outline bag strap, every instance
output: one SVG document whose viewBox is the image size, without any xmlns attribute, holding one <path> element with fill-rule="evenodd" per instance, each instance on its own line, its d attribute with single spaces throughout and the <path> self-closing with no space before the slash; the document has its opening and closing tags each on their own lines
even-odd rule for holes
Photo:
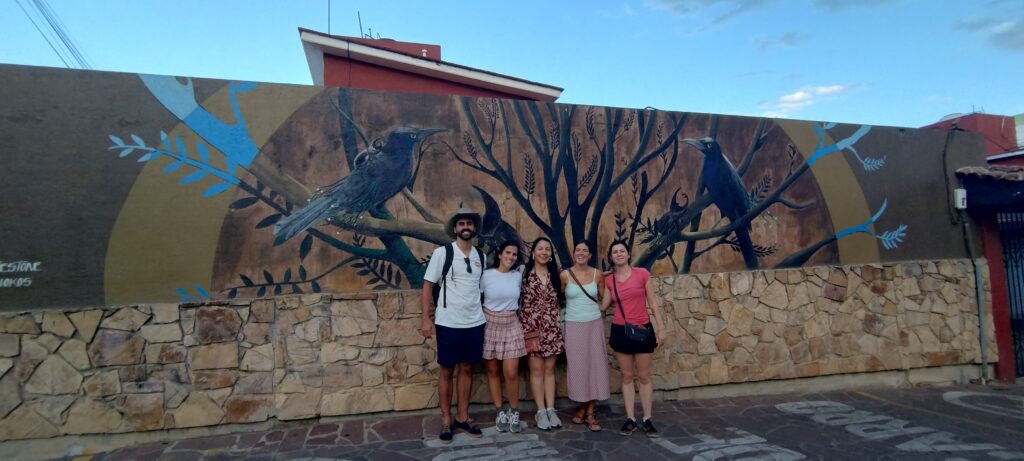
<svg viewBox="0 0 1024 461">
<path fill-rule="evenodd" d="M 612 283 L 615 294 L 616 302 L 618 305 L 622 314 L 624 325 L 626 322 L 626 315 L 623 307 L 621 303 L 621 299 L 619 296 L 617 289 L 617 280 L 615 279 L 615 275 L 614 270 L 611 275 L 612 279 Z"/>
<path fill-rule="evenodd" d="M 444 294 L 443 308 L 447 308 L 447 276 L 452 266 L 454 255 L 454 249 L 453 247 L 454 243 L 445 245 L 445 257 L 441 277 L 441 282 L 443 286 Z"/>
<path fill-rule="evenodd" d="M 578 279 L 573 272 L 571 268 L 567 270 L 567 271 L 572 278 L 575 282 L 580 288 L 583 293 L 590 299 L 596 303 L 601 304 L 595 297 L 590 295 L 590 294 L 584 287 Z M 596 272 L 594 278 L 596 284 Z"/>
</svg>

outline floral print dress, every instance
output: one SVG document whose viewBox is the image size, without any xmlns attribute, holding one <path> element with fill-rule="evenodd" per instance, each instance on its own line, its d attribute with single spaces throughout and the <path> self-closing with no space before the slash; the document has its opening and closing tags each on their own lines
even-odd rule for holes
<svg viewBox="0 0 1024 461">
<path fill-rule="evenodd" d="M 539 351 L 534 355 L 546 358 L 556 356 L 564 351 L 564 342 L 558 319 L 558 302 L 555 290 L 548 277 L 540 277 L 532 271 L 522 285 L 522 301 L 519 314 L 522 327 L 524 332 L 539 331 L 540 346 Z"/>
</svg>

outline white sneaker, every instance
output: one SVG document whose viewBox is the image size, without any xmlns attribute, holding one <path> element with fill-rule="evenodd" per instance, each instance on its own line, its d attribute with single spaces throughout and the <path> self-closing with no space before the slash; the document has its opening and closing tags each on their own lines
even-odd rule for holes
<svg viewBox="0 0 1024 461">
<path fill-rule="evenodd" d="M 520 416 L 519 411 L 510 409 L 508 411 L 508 425 L 509 431 L 513 433 L 517 433 L 522 432 L 523 428 L 520 420 Z"/>
<path fill-rule="evenodd" d="M 563 426 L 559 418 L 555 409 L 553 408 L 548 408 L 546 411 L 548 417 L 548 421 L 551 428 L 559 428 Z"/>
<path fill-rule="evenodd" d="M 535 418 L 538 428 L 542 430 L 549 430 L 551 427 L 548 416 L 548 413 L 546 409 L 541 409 L 536 412 Z"/>
<path fill-rule="evenodd" d="M 509 430 L 509 418 L 504 409 L 497 411 L 496 422 L 496 428 L 498 432 L 505 432 Z"/>
</svg>

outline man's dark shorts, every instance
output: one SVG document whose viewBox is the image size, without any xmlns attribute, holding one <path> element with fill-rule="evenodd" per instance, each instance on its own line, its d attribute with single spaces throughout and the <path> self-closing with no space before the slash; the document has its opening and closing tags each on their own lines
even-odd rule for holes
<svg viewBox="0 0 1024 461">
<path fill-rule="evenodd" d="M 474 365 L 479 365 L 482 361 L 482 356 L 486 324 L 482 324 L 476 327 L 464 328 L 453 328 L 436 325 L 436 329 L 438 356 L 438 363 L 442 366 L 448 368 L 454 368 L 456 364 L 463 363 Z"/>
</svg>

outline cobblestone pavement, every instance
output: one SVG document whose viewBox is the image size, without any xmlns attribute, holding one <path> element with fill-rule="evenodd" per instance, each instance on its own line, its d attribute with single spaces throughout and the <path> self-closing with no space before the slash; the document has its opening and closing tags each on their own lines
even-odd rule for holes
<svg viewBox="0 0 1024 461">
<path fill-rule="evenodd" d="M 605 431 L 594 433 L 570 422 L 571 408 L 559 412 L 565 427 L 545 432 L 532 427 L 519 434 L 496 433 L 491 411 L 473 413 L 485 434 L 477 440 L 460 433 L 449 446 L 438 442 L 439 417 L 435 415 L 399 416 L 370 416 L 360 420 L 287 426 L 280 429 L 139 445 L 93 456 L 91 460 L 424 460 L 487 460 L 576 459 L 580 460 L 755 459 L 786 460 L 811 459 L 943 460 L 1024 459 L 1024 386 L 995 387 L 963 386 L 953 387 L 905 389 L 872 389 L 655 403 L 655 421 L 663 437 L 649 440 L 641 431 L 625 438 L 617 432 L 624 418 L 621 404 L 597 407 Z M 532 422 L 532 413 L 524 413 L 524 420 Z"/>
</svg>

